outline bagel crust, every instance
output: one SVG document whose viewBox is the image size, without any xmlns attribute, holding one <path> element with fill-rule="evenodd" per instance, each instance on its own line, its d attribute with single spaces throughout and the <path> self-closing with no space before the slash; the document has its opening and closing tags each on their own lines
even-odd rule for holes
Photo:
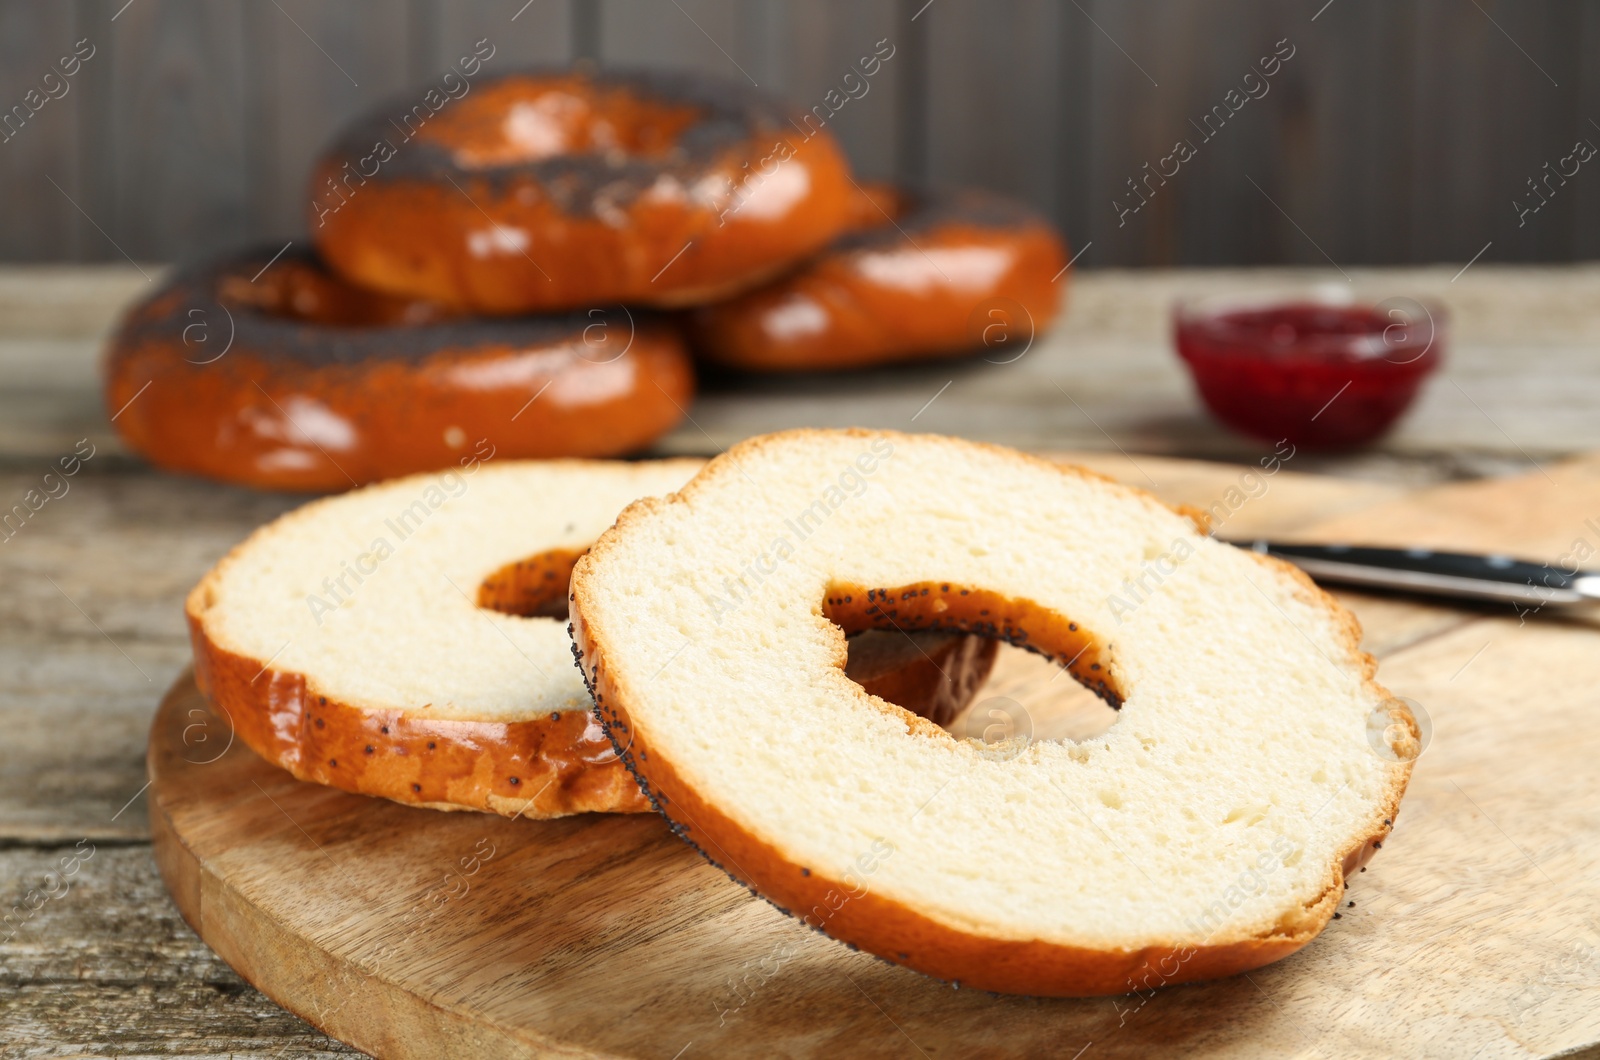
<svg viewBox="0 0 1600 1060">
<path fill-rule="evenodd" d="M 316 692 L 303 673 L 278 668 L 222 648 L 206 635 L 202 621 L 191 608 L 188 615 L 197 684 L 212 705 L 226 716 L 238 738 L 263 758 L 304 781 L 436 810 L 469 810 L 535 818 L 551 818 L 586 812 L 642 813 L 650 808 L 592 715 L 584 711 L 561 711 L 515 721 L 430 719 L 402 709 L 374 710 L 357 707 Z"/>
<path fill-rule="evenodd" d="M 575 569 L 571 588 L 573 641 L 597 712 L 626 764 L 675 831 L 721 868 L 781 910 L 836 938 L 887 960 L 960 985 L 1040 997 L 1108 995 L 1234 974 L 1278 960 L 1305 946 L 1330 921 L 1344 892 L 1344 881 L 1390 832 L 1408 778 L 1405 731 L 1417 735 L 1412 717 L 1374 680 L 1375 662 L 1360 649 L 1355 619 L 1293 567 L 1206 540 L 1186 518 L 1142 492 L 1000 448 L 935 437 L 866 431 L 796 431 L 758 437 L 727 451 L 677 494 L 631 505 Z M 1174 862 L 1206 884 L 1191 907 L 1154 908 L 1150 919 L 1179 926 L 1154 930 L 1111 917 L 1107 929 L 1096 927 L 1097 905 L 1127 897 L 1101 887 L 1092 866 L 1030 884 L 1047 902 L 1037 924 L 1019 923 L 1010 906 L 1027 900 L 1026 880 L 992 880 L 994 888 L 1012 884 L 1024 896 L 963 906 L 941 893 L 947 872 L 957 880 L 986 870 L 970 856 L 941 861 L 938 841 L 953 841 L 966 812 L 958 796 L 935 802 L 937 775 L 911 774 L 934 793 L 915 812 L 930 808 L 938 835 L 931 845 L 878 805 L 905 804 L 900 791 L 856 778 L 874 794 L 846 805 L 853 795 L 839 780 L 810 776 L 814 758 L 784 730 L 810 708 L 841 729 L 835 746 L 844 771 L 852 740 L 880 739 L 864 748 L 865 761 L 948 755 L 956 766 L 944 784 L 976 776 L 1025 803 L 1051 784 L 1015 787 L 1004 772 L 1019 765 L 1068 776 L 1128 740 L 1146 744 L 1129 754 L 1177 754 L 1176 763 L 1191 749 L 1169 748 L 1135 730 L 1151 727 L 1141 688 L 1160 662 L 1122 654 L 1122 641 L 1135 635 L 1104 619 L 1071 629 L 1048 599 L 1061 595 L 1048 581 L 1036 584 L 1039 600 L 976 582 L 907 579 L 889 586 L 816 576 L 801 567 L 818 563 L 824 571 L 865 561 L 838 558 L 848 553 L 847 536 L 822 540 L 813 552 L 788 558 L 794 585 L 826 585 L 814 603 L 815 653 L 798 637 L 780 643 L 793 666 L 828 656 L 830 636 L 858 627 L 979 631 L 1055 658 L 1113 703 L 1126 702 L 1120 721 L 1104 736 L 1055 750 L 1033 742 L 996 757 L 923 721 L 842 691 L 826 674 L 798 674 L 796 686 L 809 690 L 790 705 L 780 688 L 764 692 L 779 708 L 767 734 L 795 775 L 770 774 L 771 799 L 678 719 L 724 725 L 723 703 L 708 689 L 689 716 L 675 711 L 676 684 L 661 681 L 654 659 L 668 653 L 649 648 L 653 609 L 692 615 L 690 591 L 707 592 L 686 557 L 658 573 L 665 584 L 699 585 L 661 604 L 616 595 L 631 569 L 663 533 L 678 548 L 699 527 L 716 534 L 720 550 L 739 539 L 724 522 L 741 503 L 760 504 L 734 483 L 747 474 L 767 491 L 780 491 L 774 480 L 791 472 L 810 482 L 814 462 L 849 457 L 878 443 L 906 463 L 904 481 L 884 473 L 886 511 L 935 510 L 940 518 L 976 502 L 958 492 L 922 501 L 918 468 L 969 465 L 965 480 L 986 483 L 1000 474 L 1106 506 L 1111 523 L 1127 515 L 1147 522 L 1156 541 L 1169 537 L 1193 549 L 1196 578 L 1212 564 L 1271 592 L 1290 622 L 1318 623 L 1310 635 L 1288 630 L 1281 643 L 1303 656 L 1307 635 L 1331 669 L 1307 678 L 1346 719 L 1329 728 L 1342 742 L 1338 748 L 1310 748 L 1343 763 L 1344 786 L 1311 777 L 1317 788 L 1283 796 L 1285 803 L 1330 793 L 1306 821 L 1280 820 L 1272 809 L 1207 825 L 1207 791 L 1191 791 L 1164 810 L 1189 817 L 1198 833 L 1231 856 L 1217 864 Z M 721 631 L 701 662 L 672 662 L 689 668 L 679 680 L 738 687 L 739 632 Z M 1030 833 L 997 847 L 1026 873 L 1052 854 Z M 1257 892 L 1234 898 L 1231 858 L 1250 856 L 1244 871 L 1264 875 L 1261 910 L 1250 904 Z M 1394 721 L 1402 735 L 1368 748 L 1362 715 Z M 817 790 L 791 819 L 781 807 L 790 784 Z M 1092 845 L 1106 826 L 1085 807 L 1094 829 L 1062 825 Z M 1126 872 L 1128 859 L 1114 837 L 1105 851 L 1111 865 Z M 790 584 L 777 572 L 760 588 L 775 598 Z M 1101 793 L 1108 819 L 1116 798 L 1139 799 L 1145 792 Z M 979 814 L 992 812 L 979 784 L 967 793 Z M 1161 837 L 1122 833 L 1141 853 Z M 862 825 L 852 844 L 834 840 L 833 831 Z M 767 644 L 774 631 L 750 630 L 754 643 Z M 1190 635 L 1226 637 L 1226 629 L 1190 630 Z M 1166 590 L 1176 596 L 1187 591 L 1175 575 Z M 1152 622 L 1165 604 L 1152 597 Z M 1190 882 L 1168 876 L 1176 891 Z"/>
<path fill-rule="evenodd" d="M 613 456 L 642 449 L 680 422 L 694 391 L 693 367 L 678 331 L 662 320 L 614 307 L 599 317 L 583 314 L 510 321 L 462 319 L 434 305 L 364 292 L 332 276 L 308 253 L 261 248 L 188 269 L 127 314 L 107 347 L 105 401 L 128 447 L 162 468 L 265 489 L 327 492 L 411 473 L 454 466 L 468 452 L 518 458 Z"/>
<path fill-rule="evenodd" d="M 419 124 L 400 99 L 350 125 L 313 168 L 309 225 L 320 250 L 335 270 L 374 289 L 490 314 L 574 309 L 619 302 L 677 308 L 723 298 L 770 278 L 826 244 L 848 224 L 855 194 L 844 155 L 832 133 L 747 85 L 682 73 L 563 70 L 533 70 L 480 79 L 467 94 Z"/>
</svg>

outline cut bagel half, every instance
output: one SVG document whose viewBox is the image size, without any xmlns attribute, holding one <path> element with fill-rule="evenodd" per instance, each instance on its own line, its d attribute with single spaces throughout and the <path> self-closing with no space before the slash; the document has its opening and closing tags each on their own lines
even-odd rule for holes
<svg viewBox="0 0 1600 1060">
<path fill-rule="evenodd" d="M 567 628 L 567 588 L 572 565 L 626 504 L 642 496 L 667 493 L 683 485 L 702 465 L 699 460 L 478 462 L 457 469 L 398 479 L 305 505 L 257 531 L 222 560 L 189 594 L 186 607 L 199 686 L 250 748 L 301 779 L 420 806 L 543 818 L 590 811 L 641 812 L 650 808 L 599 725 L 574 660 Z M 858 640 L 853 650 L 867 686 L 885 689 L 912 710 L 942 712 L 964 704 L 986 675 L 994 653 L 958 634 L 920 634 L 913 654 L 905 637 L 895 634 Z"/>
<path fill-rule="evenodd" d="M 1190 520 L 1139 491 L 1005 449 L 939 437 L 856 431 L 797 431 L 751 439 L 715 459 L 676 495 L 634 503 L 574 568 L 572 630 L 599 713 L 619 750 L 678 833 L 736 878 L 812 927 L 927 975 L 1000 992 L 1060 996 L 1102 995 L 1244 971 L 1286 956 L 1309 942 L 1335 913 L 1344 877 L 1388 834 L 1408 777 L 1416 727 L 1405 707 L 1377 684 L 1355 620 L 1295 569 L 1208 538 Z M 843 675 L 845 634 L 864 628 L 977 632 L 1048 654 L 1122 710 L 1110 730 L 1085 741 L 966 740 L 867 694 Z"/>
</svg>

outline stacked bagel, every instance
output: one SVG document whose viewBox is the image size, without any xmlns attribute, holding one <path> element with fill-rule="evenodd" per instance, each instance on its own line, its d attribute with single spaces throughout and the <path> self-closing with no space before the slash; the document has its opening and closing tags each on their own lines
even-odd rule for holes
<svg viewBox="0 0 1600 1060">
<path fill-rule="evenodd" d="M 831 132 L 745 85 L 681 74 L 568 70 L 478 76 L 446 97 L 432 90 L 379 108 L 348 126 L 314 165 L 307 210 L 313 246 L 255 247 L 185 270 L 128 314 L 108 348 L 106 403 L 128 445 L 161 467 L 264 488 L 327 491 L 449 466 L 485 445 L 504 457 L 606 457 L 642 451 L 686 416 L 695 386 L 691 350 L 718 364 L 752 372 L 848 368 L 973 351 L 994 333 L 1044 329 L 1056 314 L 1066 262 L 1061 238 L 1032 210 L 990 193 L 927 194 L 859 184 Z"/>
</svg>

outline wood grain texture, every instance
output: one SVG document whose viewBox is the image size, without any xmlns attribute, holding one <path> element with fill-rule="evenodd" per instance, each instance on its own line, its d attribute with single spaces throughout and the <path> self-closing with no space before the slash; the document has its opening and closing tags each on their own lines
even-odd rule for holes
<svg viewBox="0 0 1600 1060">
<path fill-rule="evenodd" d="M 1438 235 L 1429 230 L 1420 245 L 1413 245 L 1413 211 L 1410 199 L 1398 190 L 1414 187 L 1415 167 L 1430 161 L 1416 156 L 1413 57 L 1418 46 L 1415 6 L 1375 0 L 1339 0 L 1311 25 L 1293 17 L 1277 23 L 1283 37 L 1301 46 L 1281 87 L 1289 99 L 1273 131 L 1281 138 L 1282 153 L 1270 152 L 1262 184 L 1311 232 L 1331 257 L 1343 264 L 1384 260 L 1392 254 L 1432 253 Z M 1315 248 L 1301 240 L 1293 260 L 1318 260 Z M 1279 216 L 1280 238 L 1298 238 L 1297 232 Z M 1469 258 L 1478 246 L 1462 253 Z"/>
<path fill-rule="evenodd" d="M 255 160 L 264 183 L 262 229 L 287 237 L 304 230 L 310 197 L 308 183 L 311 164 L 341 126 L 367 108 L 414 88 L 419 98 L 427 86 L 414 84 L 409 68 L 410 7 L 378 0 L 352 0 L 334 5 L 309 0 L 280 0 L 247 7 L 247 34 L 260 64 L 252 79 L 253 104 L 264 123 L 252 126 L 265 152 Z"/>
<path fill-rule="evenodd" d="M 932 4 L 918 18 L 928 20 L 927 92 L 926 113 L 930 178 L 935 184 L 980 186 L 1008 193 L 1039 206 L 1048 214 L 1059 217 L 1058 188 L 1062 181 L 1060 152 L 1053 150 L 1053 132 L 1062 125 L 1061 109 L 1082 103 L 1062 95 L 1063 72 L 1060 51 L 1062 21 L 1078 14 L 1065 5 L 1039 0 L 996 5 L 957 0 Z"/>
<path fill-rule="evenodd" d="M 129 847 L 95 838 L 81 845 L 76 839 L 53 846 L 0 851 L 0 880 L 5 880 L 5 911 L 32 891 L 57 894 L 17 927 L 15 935 L 1 945 L 6 956 L 0 974 L 0 1049 L 6 1057 L 229 1055 L 323 1057 L 354 1055 L 354 1050 L 316 1031 L 253 990 L 186 926 L 165 893 L 146 844 Z M 74 874 L 61 874 L 86 853 Z"/>
<path fill-rule="evenodd" d="M 215 252 L 240 243 L 251 236 L 250 199 L 257 158 L 249 143 L 251 130 L 243 120 L 248 63 L 244 5 L 236 0 L 164 0 L 131 6 L 104 30 L 106 53 L 85 65 L 84 75 L 100 92 L 96 132 L 87 139 L 86 171 L 95 175 L 83 208 L 124 249 L 141 261 L 162 261 Z M 115 248 L 107 246 L 102 258 L 121 260 Z"/>
<path fill-rule="evenodd" d="M 582 53 L 606 63 L 680 67 L 756 81 L 807 108 L 843 74 L 861 41 L 893 40 L 900 51 L 874 92 L 840 112 L 835 127 L 864 176 L 975 182 L 1022 195 L 1063 223 L 1085 266 L 1324 262 L 1323 251 L 1341 265 L 1465 260 L 1492 241 L 1486 261 L 1582 260 L 1600 253 L 1600 181 L 1585 168 L 1524 226 L 1510 203 L 1581 136 L 1600 144 L 1600 78 L 1583 59 L 1600 39 L 1600 15 L 1592 5 L 1359 0 L 1301 6 L 1257 0 L 1138 0 L 985 4 L 977 0 L 681 0 L 356 0 L 341 4 L 176 0 L 93 0 L 43 5 L 10 0 L 0 5 L 0 106 L 12 106 L 73 40 L 86 36 L 100 48 L 79 89 L 41 111 L 27 138 L 0 145 L 0 170 L 10 191 L 0 232 L 0 261 L 120 260 L 114 241 L 139 261 L 183 258 L 233 241 L 291 237 L 303 229 L 305 167 L 339 122 L 390 94 L 423 85 L 466 41 L 495 40 L 498 63 L 560 62 Z M 1267 96 L 1246 106 L 1135 221 L 1121 226 L 1112 205 L 1146 161 L 1154 164 L 1281 38 L 1298 50 Z M 103 237 L 42 178 L 49 172 L 107 232 Z"/>
<path fill-rule="evenodd" d="M 772 26 L 773 4 L 759 0 L 742 4 L 736 0 L 685 0 L 681 2 L 653 3 L 646 0 L 600 0 L 601 61 L 607 66 L 648 66 L 691 70 L 774 90 L 775 64 L 766 40 Z"/>
<path fill-rule="evenodd" d="M 45 261 L 71 258 L 74 237 L 83 220 L 66 195 L 81 196 L 78 145 L 85 90 L 82 76 L 65 77 L 57 60 L 73 54 L 74 46 L 81 38 L 72 6 L 65 4 L 42 5 L 22 0 L 0 2 L 0 184 L 10 202 L 0 229 L 0 258 L 15 261 Z M 50 92 L 65 93 L 50 99 Z"/>
<path fill-rule="evenodd" d="M 1169 312 L 1176 297 L 1344 281 L 1331 270 L 1092 271 L 1075 277 L 1063 319 L 1016 363 L 996 364 L 977 358 L 870 372 L 739 378 L 707 373 L 689 421 L 660 442 L 660 453 L 708 455 L 753 433 L 795 426 L 862 426 L 939 431 L 1019 446 L 1152 452 L 1252 462 L 1272 448 L 1231 435 L 1204 414 L 1171 347 Z M 1446 363 L 1397 432 L 1366 451 L 1330 456 L 1298 455 L 1295 468 L 1342 475 L 1412 475 L 1419 486 L 1436 477 L 1499 474 L 1600 445 L 1600 374 L 1593 370 L 1600 320 L 1592 311 L 1597 267 L 1517 268 L 1479 265 L 1452 282 L 1458 268 L 1352 271 L 1355 281 L 1372 289 L 1435 298 L 1453 315 Z M 51 461 L 84 436 L 127 461 L 106 417 L 96 377 L 101 335 L 126 300 L 147 295 L 152 285 L 130 267 L 0 272 L 0 461 Z"/>
<path fill-rule="evenodd" d="M 1580 138 L 1600 146 L 1600 131 L 1585 120 L 1596 115 L 1579 111 L 1579 79 L 1584 62 L 1577 50 L 1580 12 L 1484 0 L 1463 10 L 1443 0 L 1424 0 L 1416 6 L 1416 36 L 1432 45 L 1414 52 L 1416 94 L 1413 106 L 1412 166 L 1416 177 L 1410 189 L 1413 255 L 1427 247 L 1437 255 L 1465 259 L 1491 239 L 1497 244 L 1487 260 L 1526 261 L 1573 254 L 1575 212 L 1580 201 L 1594 201 L 1600 181 L 1558 177 L 1546 204 L 1520 224 L 1513 201 L 1536 207 L 1540 202 L 1527 182 L 1543 180 L 1547 161 L 1553 168 Z M 1468 153 L 1482 160 L 1468 168 L 1455 161 Z"/>
<path fill-rule="evenodd" d="M 1575 257 L 1579 260 L 1592 260 L 1600 257 L 1600 193 L 1589 187 L 1576 197 L 1572 234 Z M 1575 73 L 1578 94 L 1577 107 L 1580 113 L 1600 121 L 1600 71 L 1591 63 L 1583 63 Z M 1585 7 L 1575 33 L 1576 46 L 1579 55 L 1595 55 L 1600 48 L 1600 8 Z M 1600 132 L 1589 125 L 1588 130 Z M 1581 131 L 1586 138 L 1589 132 Z"/>
<path fill-rule="evenodd" d="M 0 546 L 0 668 L 8 675 L 0 694 L 0 725 L 10 736 L 0 743 L 0 840 L 47 843 L 89 838 L 135 839 L 145 835 L 141 802 L 117 813 L 143 786 L 140 740 L 150 696 L 187 664 L 190 649 L 182 614 L 182 597 L 208 568 L 254 527 L 298 503 L 298 499 L 214 487 L 165 476 L 111 473 L 95 464 L 108 456 L 98 453 L 71 479 L 66 493 L 48 502 Z M 45 467 L 0 475 L 7 506 L 38 485 Z"/>
<path fill-rule="evenodd" d="M 445 0 L 432 3 L 424 1 L 413 21 L 413 80 L 425 82 L 471 52 L 477 41 L 487 40 L 497 49 L 491 62 L 497 70 L 526 65 L 564 64 L 572 54 L 572 0 Z"/>
<path fill-rule="evenodd" d="M 826 0 L 822 3 L 793 0 L 778 7 L 775 62 L 776 88 L 789 102 L 804 110 L 820 107 L 837 110 L 826 127 L 841 141 L 860 179 L 886 180 L 896 177 L 897 130 L 901 121 L 901 104 L 906 91 L 908 34 L 904 32 L 894 0 Z M 861 61 L 872 58 L 880 40 L 895 48 L 894 56 L 880 67 Z M 868 78 L 861 75 L 862 66 L 878 71 Z M 836 108 L 829 105 L 843 96 L 847 101 Z M 848 98 L 849 91 L 860 93 L 859 98 Z"/>
<path fill-rule="evenodd" d="M 226 728 L 181 678 L 158 714 L 150 739 L 151 817 L 160 866 L 188 920 L 234 965 L 289 1007 L 346 1040 L 385 1056 L 429 1055 L 475 1046 L 510 1055 L 665 1055 L 694 1046 L 697 1055 L 889 1055 L 911 1044 L 929 1055 L 1068 1054 L 1093 1042 L 1098 1055 L 1140 1056 L 1164 1048 L 1233 1056 L 1548 1055 L 1600 1043 L 1600 918 L 1594 915 L 1589 883 L 1600 868 L 1600 817 L 1587 764 L 1600 749 L 1591 691 L 1600 678 L 1600 624 L 1439 610 L 1433 630 L 1383 653 L 1382 680 L 1421 705 L 1432 727 L 1395 832 L 1373 864 L 1351 882 L 1341 917 L 1303 952 L 1248 976 L 1095 1002 L 1024 999 L 959 992 L 813 935 L 721 876 L 651 817 L 524 822 L 422 812 L 296 783 L 236 745 L 220 757 L 193 740 L 194 727 Z M 1431 525 L 1438 502 L 1470 517 L 1503 548 L 1519 550 L 1550 540 L 1499 514 L 1534 505 L 1548 522 L 1580 527 L 1600 498 L 1593 458 L 1543 475 L 1448 488 L 1448 496 L 1392 500 L 1338 519 L 1374 534 Z M 990 686 L 1037 697 L 1046 678 L 1009 671 Z M 1394 613 L 1357 610 L 1381 640 Z"/>
</svg>

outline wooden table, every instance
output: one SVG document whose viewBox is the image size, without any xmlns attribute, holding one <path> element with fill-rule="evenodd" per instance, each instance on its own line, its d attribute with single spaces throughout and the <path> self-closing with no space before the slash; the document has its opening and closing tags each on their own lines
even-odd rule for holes
<svg viewBox="0 0 1600 1060">
<path fill-rule="evenodd" d="M 68 854 L 94 851 L 63 896 L 47 902 L 0 947 L 0 1052 L 6 1055 L 331 1055 L 351 1052 L 256 994 L 189 932 L 162 889 L 148 850 L 143 752 L 149 720 L 160 696 L 188 660 L 180 597 L 211 563 L 250 529 L 300 501 L 153 473 L 117 445 L 100 404 L 95 368 L 99 339 L 121 305 L 149 288 L 131 268 L 0 270 L 0 499 L 7 508 L 83 438 L 95 447 L 82 472 L 0 549 L 0 727 L 0 912 L 12 907 Z M 1093 450 L 1160 480 L 1180 473 L 1163 455 L 1249 461 L 1260 451 L 1213 428 L 1198 409 L 1167 344 L 1166 308 L 1176 294 L 1340 277 L 1275 271 L 1095 273 L 1078 279 L 1066 323 L 1010 364 L 974 362 L 854 376 L 763 381 L 714 380 L 662 451 L 708 453 L 750 433 L 787 426 L 848 424 L 942 431 L 1037 448 Z M 1378 499 L 1401 487 L 1528 470 L 1567 453 L 1600 448 L 1599 267 L 1516 269 L 1476 266 L 1452 282 L 1453 269 L 1372 271 L 1356 280 L 1445 301 L 1454 315 L 1449 363 L 1400 432 L 1381 447 L 1355 457 L 1297 459 L 1295 469 L 1370 480 L 1360 493 Z"/>
</svg>

